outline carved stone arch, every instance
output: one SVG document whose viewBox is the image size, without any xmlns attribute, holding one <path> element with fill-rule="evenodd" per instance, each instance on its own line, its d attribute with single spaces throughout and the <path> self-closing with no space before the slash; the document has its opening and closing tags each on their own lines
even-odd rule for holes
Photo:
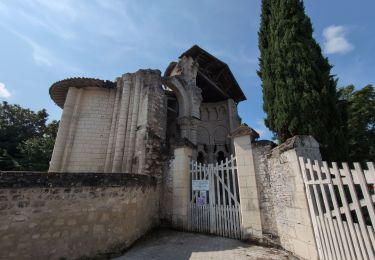
<svg viewBox="0 0 375 260">
<path fill-rule="evenodd" d="M 165 85 L 173 91 L 176 97 L 179 107 L 179 113 L 177 119 L 177 124 L 179 125 L 181 133 L 181 139 L 186 139 L 196 145 L 197 139 L 197 123 L 200 118 L 200 108 L 202 100 L 202 91 L 196 84 L 196 79 L 198 68 L 198 64 L 190 57 L 180 58 L 179 63 L 171 63 L 167 69 L 165 75 L 162 79 L 163 84 Z"/>
<path fill-rule="evenodd" d="M 165 76 L 162 80 L 163 84 L 164 84 L 173 91 L 176 96 L 179 108 L 179 113 L 178 117 L 180 118 L 185 117 L 189 117 L 190 115 L 190 110 L 189 106 L 190 106 L 189 98 L 188 94 L 180 81 L 175 77 L 169 77 L 165 78 Z"/>
</svg>

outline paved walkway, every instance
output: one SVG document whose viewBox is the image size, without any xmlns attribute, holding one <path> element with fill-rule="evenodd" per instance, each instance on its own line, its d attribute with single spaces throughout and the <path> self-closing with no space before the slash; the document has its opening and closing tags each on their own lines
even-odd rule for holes
<svg viewBox="0 0 375 260">
<path fill-rule="evenodd" d="M 154 260 L 184 260 L 188 259 L 195 260 L 214 260 L 218 259 L 227 260 L 239 260 L 246 259 L 263 260 L 270 259 L 279 260 L 296 259 L 283 251 L 275 249 L 246 244 L 240 241 L 226 238 L 197 234 L 173 231 L 171 230 L 160 230 L 150 234 L 145 238 L 138 242 L 125 253 L 122 257 L 116 258 L 116 260 L 124 259 L 145 260 L 153 259 Z"/>
</svg>

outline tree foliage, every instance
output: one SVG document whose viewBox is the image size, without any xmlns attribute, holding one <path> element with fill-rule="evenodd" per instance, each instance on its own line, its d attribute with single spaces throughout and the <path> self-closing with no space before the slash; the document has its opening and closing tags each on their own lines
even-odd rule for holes
<svg viewBox="0 0 375 260">
<path fill-rule="evenodd" d="M 45 109 L 35 112 L 17 105 L 12 105 L 4 102 L 0 104 L 0 170 L 47 170 L 53 148 L 58 126 L 57 120 L 47 124 L 48 114 Z"/>
<path fill-rule="evenodd" d="M 353 85 L 349 85 L 349 86 L 342 88 L 338 91 L 340 100 L 342 104 L 342 109 L 346 119 L 347 137 L 349 160 L 355 162 L 375 161 L 375 92 L 372 85 L 368 85 L 357 91 Z"/>
<path fill-rule="evenodd" d="M 303 1 L 297 0 L 262 0 L 262 10 L 259 34 L 260 66 L 258 73 L 262 81 L 263 99 L 263 107 L 266 114 L 265 124 L 275 135 L 278 140 L 282 142 L 295 135 L 313 135 L 321 145 L 323 157 L 330 160 L 345 159 L 347 151 L 344 139 L 344 125 L 341 119 L 336 91 L 336 81 L 331 74 L 331 67 L 327 58 L 323 57 L 320 47 L 313 37 L 313 30 L 309 17 L 305 15 Z"/>
</svg>

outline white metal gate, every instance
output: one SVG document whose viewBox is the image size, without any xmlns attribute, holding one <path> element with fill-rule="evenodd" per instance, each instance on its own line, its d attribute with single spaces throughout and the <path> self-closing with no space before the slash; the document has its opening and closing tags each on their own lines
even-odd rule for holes
<svg viewBox="0 0 375 260">
<path fill-rule="evenodd" d="M 211 164 L 205 165 L 191 160 L 190 165 L 191 191 L 188 213 L 188 231 L 205 232 L 222 236 L 241 239 L 241 220 L 237 170 L 235 158 L 231 155 L 230 159 L 227 158 L 219 164 Z"/>
<path fill-rule="evenodd" d="M 367 163 L 367 170 L 363 170 L 359 163 L 354 163 L 354 169 L 350 169 L 347 163 L 343 163 L 340 169 L 336 163 L 332 163 L 332 168 L 326 162 L 306 160 L 301 157 L 300 162 L 305 185 L 310 212 L 320 259 L 367 259 L 371 260 L 375 258 L 375 213 L 374 209 L 375 197 L 375 170 L 374 163 Z"/>
</svg>

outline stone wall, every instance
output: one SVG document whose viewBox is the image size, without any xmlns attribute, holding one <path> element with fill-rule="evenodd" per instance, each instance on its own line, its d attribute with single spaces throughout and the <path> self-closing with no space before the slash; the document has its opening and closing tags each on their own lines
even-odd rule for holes
<svg viewBox="0 0 375 260">
<path fill-rule="evenodd" d="M 60 173 L 48 174 L 44 173 L 0 172 L 0 259 L 73 259 L 84 256 L 91 257 L 100 255 L 109 252 L 119 252 L 127 247 L 159 223 L 159 189 L 155 178 L 146 175 L 75 173 Z"/>
<path fill-rule="evenodd" d="M 254 166 L 257 174 L 256 175 L 257 186 L 259 197 L 259 204 L 261 213 L 262 231 L 263 235 L 270 238 L 277 243 L 279 243 L 275 212 L 274 209 L 274 199 L 272 191 L 272 185 L 270 173 L 268 171 L 268 165 L 267 158 L 275 144 L 271 141 L 262 140 L 262 141 L 253 142 L 252 147 L 254 162 Z"/>
<path fill-rule="evenodd" d="M 50 172 L 114 172 L 139 173 L 161 175 L 163 165 L 160 155 L 165 141 L 166 131 L 167 101 L 161 82 L 161 74 L 159 70 L 140 70 L 134 73 L 127 73 L 117 79 L 116 86 L 107 87 L 84 85 L 80 87 L 80 81 L 76 79 L 71 80 L 65 80 L 61 88 L 68 86 L 63 112 L 49 169 Z M 54 91 L 58 92 L 59 86 L 54 86 Z M 82 84 L 90 84 L 86 81 L 82 80 Z M 92 80 L 93 84 L 97 81 Z"/>
<path fill-rule="evenodd" d="M 264 239 L 272 244 L 276 244 L 293 253 L 297 256 L 303 259 L 318 259 L 310 216 L 302 177 L 298 160 L 298 156 L 302 156 L 317 160 L 321 159 L 318 143 L 310 136 L 297 136 L 288 140 L 281 145 L 275 148 L 272 142 L 266 141 L 256 142 L 252 145 L 257 182 L 257 187 L 260 195 L 259 199 L 260 205 L 262 228 Z"/>
<path fill-rule="evenodd" d="M 108 141 L 112 110 L 114 97 L 111 93 L 115 91 L 114 89 L 109 89 L 93 87 L 79 88 L 71 87 L 68 91 L 58 132 L 50 165 L 50 171 L 59 172 L 78 172 L 82 171 L 91 172 L 103 172 L 106 155 L 106 144 Z"/>
<path fill-rule="evenodd" d="M 103 172 L 106 156 L 107 144 L 109 136 L 109 132 L 111 123 L 111 118 L 114 101 L 113 90 L 92 87 L 90 88 L 80 89 L 76 90 L 78 96 L 77 101 L 79 105 L 77 103 L 76 114 L 70 125 L 70 136 L 66 144 L 65 159 L 62 166 L 61 171 L 66 172 L 80 172 L 84 171 L 91 172 Z"/>
</svg>

